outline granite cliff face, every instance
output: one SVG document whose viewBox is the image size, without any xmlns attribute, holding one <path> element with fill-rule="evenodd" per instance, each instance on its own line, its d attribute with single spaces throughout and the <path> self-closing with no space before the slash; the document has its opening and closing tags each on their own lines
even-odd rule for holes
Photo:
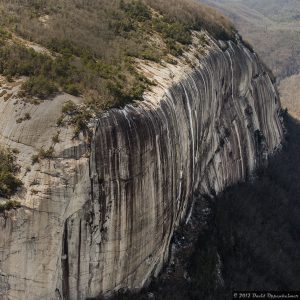
<svg viewBox="0 0 300 300">
<path fill-rule="evenodd" d="M 50 138 L 56 131 L 55 124 L 62 106 L 68 97 L 62 95 L 36 106 L 17 100 L 0 101 L 0 143 L 20 150 L 18 157 L 24 188 L 16 197 L 23 204 L 23 208 L 0 215 L 0 299 L 83 299 L 124 287 L 140 289 L 153 274 L 158 273 L 168 258 L 170 241 L 175 228 L 182 222 L 187 222 L 193 205 L 193 193 L 212 194 L 220 192 L 224 187 L 250 176 L 252 171 L 263 164 L 280 146 L 283 133 L 279 115 L 280 105 L 278 94 L 260 60 L 239 42 L 218 43 L 208 37 L 208 47 L 199 55 L 197 47 L 191 46 L 185 58 L 194 66 L 189 66 L 182 60 L 176 65 L 167 64 L 163 67 L 152 63 L 141 63 L 141 72 L 159 83 L 151 92 L 145 93 L 145 101 L 108 111 L 95 121 L 92 142 L 89 147 L 83 140 L 72 140 L 71 130 L 65 127 L 60 134 L 62 142 L 55 146 L 55 158 L 43 161 L 29 170 L 30 158 L 40 147 L 50 147 Z M 31 112 L 31 120 L 18 124 L 14 121 L 22 109 Z M 12 98 L 17 91 L 17 86 L 11 88 Z"/>
</svg>

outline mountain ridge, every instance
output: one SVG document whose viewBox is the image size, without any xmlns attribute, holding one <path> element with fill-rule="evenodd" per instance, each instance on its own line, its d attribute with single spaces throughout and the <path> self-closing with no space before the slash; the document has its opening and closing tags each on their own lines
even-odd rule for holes
<svg viewBox="0 0 300 300">
<path fill-rule="evenodd" d="M 61 300 L 84 299 L 101 295 L 107 296 L 121 289 L 140 289 L 159 273 L 168 260 L 175 241 L 172 237 L 181 222 L 188 222 L 196 200 L 195 194 L 214 196 L 233 183 L 246 180 L 258 168 L 266 164 L 269 158 L 281 149 L 284 130 L 279 96 L 271 74 L 255 53 L 245 45 L 227 19 L 205 7 L 209 13 L 204 25 L 194 2 L 184 2 L 169 9 L 168 2 L 159 2 L 161 11 L 167 10 L 165 18 L 141 1 L 107 1 L 106 5 L 116 5 L 116 11 L 110 11 L 109 19 L 123 21 L 107 25 L 122 32 L 117 37 L 128 47 L 132 41 L 140 41 L 139 46 L 147 45 L 135 56 L 128 61 L 114 39 L 105 45 L 107 58 L 101 57 L 64 40 L 50 44 L 51 55 L 38 52 L 44 44 L 34 40 L 24 46 L 25 37 L 20 38 L 9 25 L 1 30 L 0 48 L 6 56 L 1 56 L 0 119 L 0 144 L 12 150 L 19 168 L 16 176 L 22 180 L 23 185 L 9 199 L 0 199 L 5 203 L 16 200 L 21 205 L 7 206 L 0 212 L 0 294 L 2 298 Z M 43 25 L 42 30 L 48 31 L 53 20 L 63 11 L 64 22 L 85 16 L 83 27 L 93 25 L 93 14 L 103 12 L 81 5 L 98 5 L 98 2 L 75 1 L 78 6 L 70 7 L 70 2 L 59 1 L 57 8 L 52 2 L 29 0 L 16 7 L 20 1 L 9 1 L 12 14 L 24 7 L 24 19 L 14 30 L 22 31 L 21 25 L 34 30 L 36 22 Z M 97 80 L 91 86 L 109 87 L 113 93 L 104 100 L 126 98 L 125 102 L 96 109 L 84 93 L 76 93 L 74 82 L 80 84 L 83 77 L 89 84 L 95 74 Z M 68 34 L 84 30 L 70 23 Z M 136 85 L 133 77 L 150 89 Z M 149 28 L 155 28 L 149 41 Z M 78 15 L 72 15 L 74 8 Z M 216 24 L 215 17 L 220 16 Z"/>
</svg>

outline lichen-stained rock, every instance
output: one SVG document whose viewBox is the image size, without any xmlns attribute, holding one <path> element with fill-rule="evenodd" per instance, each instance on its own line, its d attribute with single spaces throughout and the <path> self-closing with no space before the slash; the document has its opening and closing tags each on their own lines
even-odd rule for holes
<svg viewBox="0 0 300 300">
<path fill-rule="evenodd" d="M 195 48 L 185 55 L 194 66 L 189 68 L 181 61 L 176 65 L 159 66 L 153 63 L 141 64 L 141 71 L 159 84 L 146 94 L 144 101 L 106 112 L 97 121 L 90 149 L 90 159 L 86 159 L 83 142 L 73 145 L 67 139 L 56 152 L 66 153 L 64 149 L 72 149 L 67 157 L 59 156 L 31 171 L 32 178 L 38 177 L 41 183 L 40 195 L 32 201 L 27 200 L 23 208 L 0 217 L 0 294 L 3 299 L 83 299 L 123 287 L 141 288 L 152 274 L 157 274 L 167 259 L 170 241 L 175 228 L 181 222 L 187 221 L 193 204 L 193 192 L 214 194 L 220 192 L 224 187 L 244 179 L 280 147 L 282 136 L 282 125 L 279 118 L 280 104 L 278 95 L 268 74 L 256 55 L 239 43 L 229 42 L 221 47 L 214 40 L 210 40 L 208 49 L 196 62 Z M 6 135 L 5 143 L 18 145 L 18 141 L 10 142 L 13 130 Z M 30 153 L 32 145 L 25 148 Z"/>
</svg>

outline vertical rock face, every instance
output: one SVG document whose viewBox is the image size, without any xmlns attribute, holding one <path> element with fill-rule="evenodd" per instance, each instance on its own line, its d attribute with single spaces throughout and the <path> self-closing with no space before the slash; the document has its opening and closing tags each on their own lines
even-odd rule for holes
<svg viewBox="0 0 300 300">
<path fill-rule="evenodd" d="M 187 221 L 193 202 L 193 194 L 196 190 L 204 194 L 218 193 L 227 186 L 246 178 L 258 167 L 279 147 L 282 137 L 282 128 L 279 116 L 280 105 L 278 96 L 268 74 L 257 57 L 242 45 L 230 42 L 221 48 L 211 40 L 209 53 L 202 57 L 193 68 L 183 68 L 181 64 L 162 68 L 144 65 L 143 70 L 158 81 L 159 85 L 146 95 L 144 101 L 121 109 L 110 110 L 99 118 L 94 134 L 89 161 L 80 154 L 80 145 L 74 146 L 72 151 L 61 149 L 61 153 L 70 153 L 75 171 L 66 175 L 74 187 L 73 191 L 66 188 L 64 195 L 60 181 L 55 185 L 50 180 L 48 197 L 53 199 L 45 206 L 46 198 L 40 199 L 40 209 L 23 208 L 0 218 L 0 294 L 3 299 L 83 299 L 123 287 L 141 288 L 151 275 L 159 271 L 168 256 L 168 250 L 173 231 L 181 221 Z M 65 170 L 65 166 L 56 165 L 56 169 Z M 55 163 L 44 167 L 53 170 Z M 22 269 L 15 265 L 22 260 Z M 58 200 L 60 207 L 52 203 Z M 34 238 L 28 238 L 36 231 Z M 66 158 L 62 157 L 61 165 Z"/>
</svg>

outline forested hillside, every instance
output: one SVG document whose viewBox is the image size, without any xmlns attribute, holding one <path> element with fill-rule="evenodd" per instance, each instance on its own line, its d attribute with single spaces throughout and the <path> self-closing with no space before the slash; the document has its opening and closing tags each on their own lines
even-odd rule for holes
<svg viewBox="0 0 300 300">
<path fill-rule="evenodd" d="M 136 68 L 138 58 L 159 63 L 166 62 L 176 64 L 176 57 L 181 56 L 183 52 L 192 42 L 192 30 L 208 30 L 214 37 L 222 39 L 229 39 L 233 37 L 234 29 L 228 20 L 207 6 L 197 4 L 190 0 L 182 0 L 179 4 L 175 1 L 148 1 L 107 0 L 97 1 L 61 0 L 57 1 L 35 0 L 20 1 L 16 0 L 9 1 L 1 0 L 0 5 L 0 73 L 6 76 L 10 80 L 19 76 L 26 76 L 30 79 L 23 84 L 23 96 L 29 96 L 44 98 L 57 92 L 62 91 L 76 96 L 83 95 L 89 106 L 99 111 L 111 107 L 122 106 L 127 103 L 136 100 L 141 100 L 144 91 L 151 88 L 155 83 L 138 72 Z"/>
</svg>

